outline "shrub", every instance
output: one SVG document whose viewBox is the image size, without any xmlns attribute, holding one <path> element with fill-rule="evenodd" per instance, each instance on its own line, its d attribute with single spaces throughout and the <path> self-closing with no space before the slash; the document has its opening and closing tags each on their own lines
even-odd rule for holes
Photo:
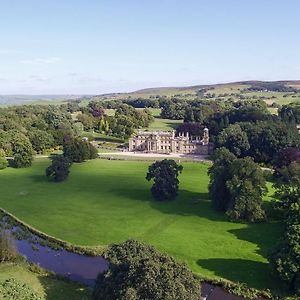
<svg viewBox="0 0 300 300">
<path fill-rule="evenodd" d="M 17 253 L 15 243 L 11 235 L 8 231 L 2 230 L 0 234 L 0 262 L 10 261 L 14 261 L 17 257 Z"/>
<path fill-rule="evenodd" d="M 41 300 L 43 299 L 39 296 L 37 294 L 31 287 L 24 283 L 22 283 L 13 278 L 11 278 L 6 280 L 1 284 L 0 285 L 0 295 L 4 298 L 2 299 L 15 300 Z"/>
<path fill-rule="evenodd" d="M 183 265 L 178 263 L 172 258 L 156 251 L 154 247 L 136 241 L 130 240 L 118 245 L 113 245 L 108 249 L 107 257 L 110 263 L 110 268 L 106 273 L 99 273 L 93 295 L 93 300 L 111 300 L 115 299 L 124 300 L 140 300 L 144 299 L 155 300 L 195 300 L 200 299 L 200 282 L 194 278 L 193 274 Z"/>
</svg>

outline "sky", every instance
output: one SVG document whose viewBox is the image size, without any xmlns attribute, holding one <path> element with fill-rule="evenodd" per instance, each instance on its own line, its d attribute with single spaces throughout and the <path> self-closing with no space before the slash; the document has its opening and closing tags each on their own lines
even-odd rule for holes
<svg viewBox="0 0 300 300">
<path fill-rule="evenodd" d="M 113 92 L 126 92 L 148 87 L 169 86 L 180 86 L 250 80 L 267 80 L 300 79 L 300 40 L 299 36 L 300 20 L 299 16 L 300 6 L 299 0 L 143 0 L 0 0 L 0 94 L 99 94 Z"/>
</svg>

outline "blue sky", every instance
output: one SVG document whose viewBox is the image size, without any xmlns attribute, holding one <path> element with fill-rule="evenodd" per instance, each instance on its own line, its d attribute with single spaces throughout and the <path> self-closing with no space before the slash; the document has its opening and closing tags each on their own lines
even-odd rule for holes
<svg viewBox="0 0 300 300">
<path fill-rule="evenodd" d="M 296 0 L 277 1 L 273 0 L 119 0 L 0 0 L 0 94 L 95 94 L 122 91 L 130 91 L 147 87 L 212 83 L 254 79 L 265 80 L 300 79 L 300 41 L 299 36 L 300 20 L 299 16 L 300 1 Z"/>
</svg>

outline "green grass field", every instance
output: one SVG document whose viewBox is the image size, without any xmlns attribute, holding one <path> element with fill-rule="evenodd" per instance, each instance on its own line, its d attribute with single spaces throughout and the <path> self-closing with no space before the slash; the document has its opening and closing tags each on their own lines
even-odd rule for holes
<svg viewBox="0 0 300 300">
<path fill-rule="evenodd" d="M 141 240 L 154 245 L 160 250 L 168 253 L 187 264 L 195 273 L 212 278 L 221 277 L 229 280 L 242 282 L 252 287 L 261 288 L 279 289 L 280 285 L 270 274 L 266 258 L 267 251 L 275 242 L 281 233 L 281 225 L 274 223 L 254 224 L 229 223 L 224 216 L 215 212 L 211 207 L 207 191 L 208 181 L 207 171 L 208 165 L 197 163 L 183 163 L 184 169 L 180 179 L 180 192 L 176 201 L 159 203 L 152 200 L 150 190 L 151 183 L 144 180 L 149 162 L 94 160 L 72 166 L 70 178 L 66 182 L 60 183 L 49 182 L 45 176 L 45 169 L 50 162 L 46 159 L 38 159 L 31 168 L 17 169 L 8 168 L 0 172 L 0 187 L 1 191 L 0 206 L 36 228 L 48 234 L 75 244 L 88 245 L 105 245 L 115 242 L 120 242 L 130 238 Z"/>
</svg>

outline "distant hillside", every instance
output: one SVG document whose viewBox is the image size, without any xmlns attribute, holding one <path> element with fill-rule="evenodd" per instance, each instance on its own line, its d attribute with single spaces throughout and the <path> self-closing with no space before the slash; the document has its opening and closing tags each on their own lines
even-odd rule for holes
<svg viewBox="0 0 300 300">
<path fill-rule="evenodd" d="M 51 103 L 53 104 L 60 103 L 71 100 L 82 98 L 82 96 L 80 95 L 0 95 L 0 105 L 5 105 L 3 106 L 12 105 L 29 104 L 33 103 L 38 104 L 36 103 L 46 104 Z"/>
<path fill-rule="evenodd" d="M 159 87 L 147 88 L 127 93 L 111 93 L 95 95 L 0 95 L 0 105 L 10 105 L 29 104 L 33 103 L 38 104 L 58 104 L 73 100 L 81 100 L 82 103 L 86 103 L 92 99 L 95 100 L 108 100 L 144 98 L 171 97 L 177 97 L 189 100 L 199 96 L 199 93 L 206 94 L 212 94 L 215 96 L 210 99 L 225 97 L 223 99 L 234 98 L 238 95 L 262 98 L 269 104 L 275 102 L 279 104 L 288 103 L 294 101 L 300 101 L 300 80 L 290 81 L 254 81 L 243 81 L 239 82 L 204 85 L 200 85 L 176 87 Z"/>
<path fill-rule="evenodd" d="M 275 81 L 271 82 L 263 81 L 246 81 L 227 83 L 214 84 L 200 85 L 189 86 L 173 87 L 159 87 L 147 88 L 127 93 L 108 93 L 95 96 L 108 99 L 115 99 L 133 97 L 141 97 L 141 98 L 149 96 L 164 96 L 174 96 L 177 94 L 181 95 L 190 93 L 195 94 L 196 91 L 203 89 L 215 90 L 215 92 L 228 92 L 232 91 L 235 92 L 239 92 L 244 89 L 253 85 L 262 84 L 273 84 L 287 86 L 296 88 L 300 90 L 300 80 L 290 81 Z"/>
</svg>

